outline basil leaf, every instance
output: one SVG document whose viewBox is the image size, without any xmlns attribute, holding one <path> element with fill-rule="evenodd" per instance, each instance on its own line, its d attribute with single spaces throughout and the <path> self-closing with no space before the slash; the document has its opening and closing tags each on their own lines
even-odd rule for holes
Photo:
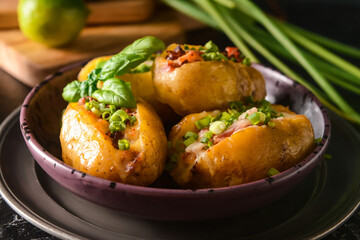
<svg viewBox="0 0 360 240">
<path fill-rule="evenodd" d="M 123 80 L 115 78 L 111 78 L 104 82 L 103 86 L 101 90 L 97 90 L 93 92 L 92 97 L 93 97 L 99 101 L 99 102 L 107 104 L 112 104 L 118 107 L 132 108 L 136 108 L 136 101 L 134 95 L 133 95 L 129 86 L 127 82 L 126 84 Z"/>
<path fill-rule="evenodd" d="M 75 80 L 68 84 L 64 87 L 62 95 L 64 100 L 68 102 L 77 102 L 80 98 L 84 97 L 91 96 L 94 91 L 97 90 L 98 75 L 101 70 L 102 69 L 94 69 L 88 76 L 87 80 L 81 82 L 77 80 Z"/>
<path fill-rule="evenodd" d="M 63 90 L 62 96 L 65 101 L 70 102 L 77 102 L 81 97 L 80 92 L 80 88 L 81 82 L 77 80 L 75 80 L 65 86 Z"/>
<path fill-rule="evenodd" d="M 81 97 L 92 96 L 92 94 L 97 88 L 98 76 L 101 70 L 100 68 L 95 68 L 97 69 L 92 70 L 88 76 L 88 79 L 82 82 L 81 81 L 80 90 L 80 95 Z"/>
<path fill-rule="evenodd" d="M 101 71 L 99 75 L 99 79 L 104 81 L 108 79 L 113 77 L 122 75 L 126 73 L 148 59 L 152 54 L 160 50 L 165 49 L 165 44 L 159 39 L 155 37 L 151 36 L 147 36 L 142 38 L 135 41 L 130 45 L 125 48 L 119 53 L 115 55 L 104 64 Z"/>
</svg>

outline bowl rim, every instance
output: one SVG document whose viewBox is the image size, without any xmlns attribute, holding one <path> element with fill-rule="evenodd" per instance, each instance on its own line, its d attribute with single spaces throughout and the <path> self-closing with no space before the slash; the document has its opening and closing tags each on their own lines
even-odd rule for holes
<svg viewBox="0 0 360 240">
<path fill-rule="evenodd" d="M 52 80 L 66 72 L 77 67 L 85 66 L 91 59 L 87 59 L 70 64 L 47 76 L 44 80 L 33 87 L 24 100 L 21 108 L 19 117 L 21 132 L 28 146 L 38 153 L 41 157 L 51 165 L 58 166 L 61 170 L 61 176 L 65 173 L 71 172 L 74 178 L 80 179 L 87 175 L 87 183 L 107 187 L 111 186 L 112 190 L 131 192 L 135 194 L 144 194 L 161 195 L 163 194 L 177 196 L 188 196 L 190 193 L 193 196 L 200 196 L 204 194 L 232 194 L 235 192 L 247 191 L 254 188 L 262 188 L 273 184 L 277 184 L 283 182 L 299 173 L 299 171 L 311 165 L 320 160 L 324 152 L 328 145 L 331 133 L 331 123 L 326 109 L 320 101 L 305 87 L 289 77 L 276 70 L 261 64 L 252 64 L 256 69 L 260 68 L 274 73 L 277 77 L 281 76 L 283 77 L 278 79 L 284 83 L 284 79 L 291 82 L 297 89 L 305 94 L 313 100 L 319 108 L 324 120 L 324 130 L 322 134 L 322 140 L 317 144 L 315 149 L 303 160 L 296 165 L 274 176 L 238 185 L 215 188 L 193 189 L 182 189 L 160 188 L 144 186 L 139 186 L 116 182 L 84 173 L 66 164 L 61 160 L 57 158 L 44 149 L 33 134 L 27 123 L 27 111 L 30 103 L 38 91 Z"/>
</svg>

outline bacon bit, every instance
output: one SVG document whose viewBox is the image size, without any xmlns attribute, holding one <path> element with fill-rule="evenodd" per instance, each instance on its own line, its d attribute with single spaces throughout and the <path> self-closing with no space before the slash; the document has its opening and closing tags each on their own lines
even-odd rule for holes
<svg viewBox="0 0 360 240">
<path fill-rule="evenodd" d="M 182 49 L 180 45 L 179 45 L 172 51 L 167 51 L 168 54 L 166 58 L 168 60 L 175 60 L 184 55 L 185 55 L 185 51 Z"/>
<path fill-rule="evenodd" d="M 199 51 L 191 50 L 189 51 L 183 56 L 178 59 L 180 61 L 181 65 L 187 61 L 189 63 L 191 63 L 197 61 L 201 61 L 204 59 L 201 56 Z"/>
<path fill-rule="evenodd" d="M 226 54 L 226 55 L 229 59 L 233 57 L 235 58 L 237 62 L 242 62 L 244 58 L 242 56 L 239 50 L 237 49 L 239 48 L 233 47 L 227 47 L 225 48 Z"/>
<path fill-rule="evenodd" d="M 225 50 L 227 53 L 228 57 L 235 56 L 233 57 L 238 57 L 240 54 L 239 50 L 235 47 L 226 47 Z"/>
<path fill-rule="evenodd" d="M 175 60 L 168 60 L 168 66 L 171 68 L 176 68 L 181 66 L 186 63 L 190 63 L 198 61 L 202 61 L 203 59 L 201 56 L 201 52 L 193 50 L 190 50 L 184 55 Z"/>
</svg>

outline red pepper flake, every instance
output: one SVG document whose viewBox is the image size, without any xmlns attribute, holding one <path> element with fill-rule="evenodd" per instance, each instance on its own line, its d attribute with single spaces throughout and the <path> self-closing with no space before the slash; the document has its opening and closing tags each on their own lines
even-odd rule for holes
<svg viewBox="0 0 360 240">
<path fill-rule="evenodd" d="M 225 50 L 227 54 L 226 54 L 229 59 L 233 58 L 232 57 L 236 59 L 237 62 L 242 62 L 244 58 L 244 57 L 236 47 L 226 47 Z"/>
</svg>

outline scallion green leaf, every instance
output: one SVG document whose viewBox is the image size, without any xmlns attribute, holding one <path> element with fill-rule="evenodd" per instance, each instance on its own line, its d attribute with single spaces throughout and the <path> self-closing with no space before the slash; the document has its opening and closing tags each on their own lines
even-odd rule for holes
<svg viewBox="0 0 360 240">
<path fill-rule="evenodd" d="M 213 122 L 210 126 L 209 129 L 213 134 L 217 135 L 222 133 L 226 128 L 226 124 L 222 121 L 217 121 Z"/>
<path fill-rule="evenodd" d="M 269 177 L 275 176 L 276 175 L 280 173 L 277 169 L 273 168 L 271 168 L 267 171 L 269 172 L 267 173 Z"/>
<path fill-rule="evenodd" d="M 130 147 L 130 142 L 126 139 L 122 139 L 118 141 L 118 144 L 119 150 L 128 150 Z"/>
<path fill-rule="evenodd" d="M 184 142 L 184 144 L 186 147 L 190 145 L 195 142 L 197 141 L 192 137 L 187 138 Z"/>
</svg>

